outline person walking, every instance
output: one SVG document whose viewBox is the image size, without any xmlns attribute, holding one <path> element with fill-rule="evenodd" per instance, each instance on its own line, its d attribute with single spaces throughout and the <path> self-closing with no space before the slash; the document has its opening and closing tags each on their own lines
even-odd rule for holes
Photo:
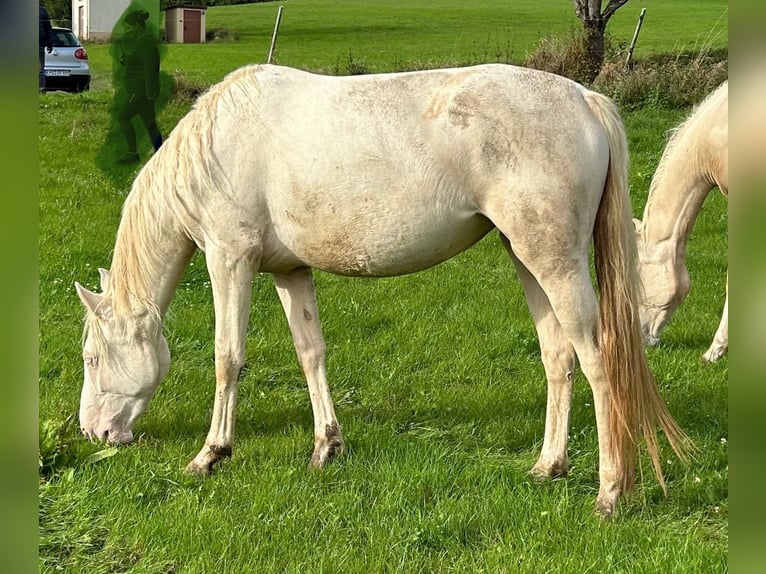
<svg viewBox="0 0 766 574">
<path fill-rule="evenodd" d="M 124 17 L 125 33 L 119 42 L 118 51 L 118 63 L 122 68 L 117 76 L 121 79 L 117 95 L 117 120 L 124 137 L 127 147 L 127 152 L 116 161 L 120 164 L 137 163 L 140 159 L 137 149 L 136 132 L 132 121 L 135 116 L 139 116 L 150 137 L 155 152 L 159 149 L 163 141 L 156 119 L 155 102 L 159 94 L 159 75 L 160 57 L 157 39 L 147 32 L 146 23 L 150 14 L 142 9 L 133 9 Z"/>
<path fill-rule="evenodd" d="M 53 34 L 52 27 L 49 15 L 44 5 L 41 1 L 39 4 L 39 93 L 45 93 L 46 84 L 44 71 L 45 61 L 45 56 L 46 50 L 49 54 L 53 50 Z"/>
</svg>

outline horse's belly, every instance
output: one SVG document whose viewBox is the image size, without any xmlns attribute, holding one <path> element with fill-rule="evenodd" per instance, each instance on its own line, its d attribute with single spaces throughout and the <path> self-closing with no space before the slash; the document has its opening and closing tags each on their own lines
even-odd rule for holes
<svg viewBox="0 0 766 574">
<path fill-rule="evenodd" d="M 444 261 L 470 247 L 494 227 L 492 223 L 480 214 L 473 213 L 424 222 L 417 219 L 401 219 L 394 222 L 385 217 L 373 219 L 358 217 L 350 221 L 323 222 L 319 220 L 311 227 L 291 227 L 288 231 L 284 230 L 279 242 L 301 265 L 305 265 L 340 275 L 381 277 L 406 274 L 422 270 Z M 270 258 L 275 261 L 281 258 L 274 252 Z M 283 253 L 283 260 L 288 261 L 292 258 Z"/>
</svg>

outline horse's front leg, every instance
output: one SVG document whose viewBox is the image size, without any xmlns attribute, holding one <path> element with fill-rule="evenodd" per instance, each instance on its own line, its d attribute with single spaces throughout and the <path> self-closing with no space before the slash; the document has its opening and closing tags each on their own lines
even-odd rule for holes
<svg viewBox="0 0 766 574">
<path fill-rule="evenodd" d="M 275 285 L 289 323 L 297 355 L 308 384 L 314 418 L 314 449 L 310 465 L 314 468 L 319 468 L 344 450 L 344 443 L 340 427 L 336 417 L 325 370 L 325 345 L 322 335 L 311 268 L 301 268 L 288 274 L 274 275 Z"/>
<path fill-rule="evenodd" d="M 713 340 L 709 348 L 704 354 L 702 358 L 704 362 L 714 362 L 721 358 L 728 350 L 728 275 L 727 273 L 726 292 L 726 298 L 720 323 Z"/>
<path fill-rule="evenodd" d="M 245 341 L 247 329 L 253 277 L 258 257 L 251 249 L 235 255 L 214 248 L 207 251 L 206 258 L 213 294 L 215 314 L 215 360 L 216 388 L 211 426 L 203 447 L 187 467 L 186 471 L 200 475 L 209 474 L 214 464 L 224 457 L 231 456 L 234 436 L 236 398 L 239 376 L 245 360 Z"/>
</svg>

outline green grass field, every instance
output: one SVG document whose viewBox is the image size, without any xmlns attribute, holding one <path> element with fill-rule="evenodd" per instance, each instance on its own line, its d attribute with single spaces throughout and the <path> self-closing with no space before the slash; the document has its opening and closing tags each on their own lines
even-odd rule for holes
<svg viewBox="0 0 766 574">
<path fill-rule="evenodd" d="M 275 61 L 284 65 L 326 72 L 347 71 L 350 59 L 354 65 L 375 72 L 417 67 L 430 68 L 496 61 L 520 63 L 541 39 L 556 34 L 566 34 L 580 26 L 570 1 L 498 0 L 476 3 L 447 0 L 429 0 L 414 2 L 351 0 L 287 0 L 281 3 L 273 2 L 212 8 L 207 11 L 207 31 L 224 30 L 238 35 L 238 41 L 215 41 L 204 44 L 173 45 L 169 47 L 162 68 L 195 82 L 212 83 L 220 80 L 228 72 L 243 65 L 266 62 L 278 4 L 285 6 L 278 37 Z M 618 11 L 610 23 L 609 32 L 617 44 L 629 44 L 641 7 L 647 7 L 647 13 L 636 50 L 637 57 L 655 53 L 675 53 L 704 47 L 718 48 L 728 46 L 728 3 L 721 0 L 646 0 L 631 2 Z M 96 72 L 96 85 L 107 86 L 111 64 L 105 45 L 92 45 L 88 49 Z"/>
<path fill-rule="evenodd" d="M 664 498 L 645 463 L 637 491 L 622 502 L 618 519 L 604 524 L 592 513 L 597 489 L 597 444 L 590 390 L 581 376 L 576 383 L 570 437 L 570 476 L 540 485 L 526 475 L 542 445 L 546 386 L 535 333 L 518 280 L 494 232 L 464 254 L 423 273 L 394 279 L 366 280 L 314 274 L 328 353 L 328 375 L 349 451 L 321 473 L 306 471 L 312 447 L 312 421 L 308 394 L 270 276 L 259 277 L 254 288 L 246 367 L 241 380 L 234 456 L 205 481 L 186 476 L 182 469 L 200 448 L 209 426 L 214 386 L 211 292 L 202 256 L 194 257 L 170 309 L 166 330 L 173 357 L 171 371 L 136 429 L 137 442 L 100 461 L 87 464 L 84 457 L 104 448 L 78 438 L 71 446 L 80 462 L 58 472 L 39 486 L 39 572 L 113 573 L 368 572 L 627 572 L 725 572 L 728 552 L 728 357 L 711 366 L 698 362 L 716 328 L 723 303 L 726 270 L 727 204 L 720 194 L 711 194 L 695 227 L 687 254 L 693 289 L 667 329 L 662 347 L 649 350 L 650 362 L 672 412 L 700 449 L 696 459 L 685 468 L 667 453 L 668 496 Z M 87 45 L 97 73 L 92 92 L 79 95 L 52 93 L 39 98 L 40 198 L 40 312 L 39 411 L 41 421 L 61 421 L 77 411 L 82 380 L 80 345 L 83 310 L 72 286 L 75 280 L 96 290 L 99 266 L 108 268 L 121 205 L 135 172 L 110 164 L 109 63 L 106 45 Z M 570 2 L 489 2 L 469 7 L 443 0 L 416 3 L 297 0 L 286 2 L 278 53 L 280 63 L 330 72 L 344 70 L 350 54 L 371 71 L 496 60 L 496 48 L 518 60 L 544 35 L 576 26 Z M 162 70 L 207 85 L 241 64 L 265 60 L 277 3 L 208 9 L 208 27 L 237 30 L 238 41 L 168 47 Z M 612 33 L 630 37 L 640 7 L 649 9 L 638 53 L 673 52 L 705 44 L 727 45 L 726 2 L 677 1 L 630 3 L 615 17 Z M 637 217 L 669 130 L 689 111 L 649 107 L 624 114 L 631 150 L 631 187 Z M 176 98 L 162 108 L 159 122 L 166 133 L 188 111 L 190 101 Z"/>
</svg>

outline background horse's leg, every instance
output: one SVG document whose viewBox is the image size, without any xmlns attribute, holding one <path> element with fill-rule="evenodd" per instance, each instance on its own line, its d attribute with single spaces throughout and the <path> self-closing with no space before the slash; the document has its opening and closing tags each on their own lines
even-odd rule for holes
<svg viewBox="0 0 766 574">
<path fill-rule="evenodd" d="M 576 357 L 574 349 L 565 336 L 558 321 L 551 308 L 549 300 L 537 281 L 513 253 L 506 238 L 501 235 L 502 242 L 512 259 L 525 292 L 528 305 L 536 327 L 548 385 L 544 440 L 540 455 L 530 472 L 534 476 L 541 479 L 565 476 L 568 471 L 568 461 L 567 446 L 573 382 L 576 368 Z"/>
<path fill-rule="evenodd" d="M 726 298 L 720 323 L 711 345 L 702 357 L 704 362 L 714 362 L 721 358 L 728 350 L 728 274 L 727 272 L 726 289 Z"/>
<path fill-rule="evenodd" d="M 310 466 L 316 468 L 321 467 L 332 458 L 342 452 L 344 445 L 342 434 L 336 417 L 325 370 L 325 344 L 322 335 L 311 268 L 301 268 L 289 274 L 274 275 L 275 284 L 288 320 L 298 358 L 308 384 L 314 417 L 314 450 L 311 460 Z"/>
<path fill-rule="evenodd" d="M 187 471 L 196 474 L 208 474 L 216 462 L 232 453 L 235 421 L 236 396 L 239 376 L 245 360 L 245 344 L 254 272 L 260 255 L 250 250 L 235 254 L 212 247 L 206 253 L 206 260 L 212 288 L 215 313 L 215 356 L 216 388 L 211 426 L 203 448 L 187 467 Z"/>
</svg>

